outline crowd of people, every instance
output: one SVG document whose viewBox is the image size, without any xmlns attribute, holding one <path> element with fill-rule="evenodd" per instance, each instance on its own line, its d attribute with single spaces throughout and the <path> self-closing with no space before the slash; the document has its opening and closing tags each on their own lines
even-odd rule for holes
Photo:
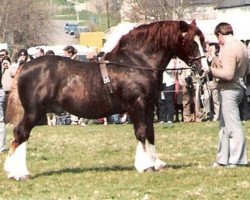
<svg viewBox="0 0 250 200">
<path fill-rule="evenodd" d="M 213 165 L 214 167 L 231 166 L 229 167 L 247 165 L 246 139 L 242 127 L 241 121 L 249 119 L 246 110 L 248 110 L 248 105 L 246 92 L 247 86 L 245 82 L 248 72 L 249 55 L 245 44 L 238 40 L 233 35 L 233 30 L 230 24 L 226 23 L 220 23 L 216 27 L 214 32 L 218 39 L 218 43 L 210 42 L 206 42 L 206 55 L 209 68 L 203 70 L 202 74 L 198 73 L 177 57 L 173 57 L 163 73 L 161 90 L 158 101 L 155 107 L 156 113 L 155 122 L 170 124 L 182 121 L 186 123 L 208 121 L 220 121 L 219 142 L 216 161 Z M 6 108 L 6 104 L 11 87 L 12 80 L 19 66 L 28 61 L 44 55 L 56 55 L 50 50 L 46 52 L 41 48 L 37 48 L 33 57 L 29 56 L 26 49 L 20 49 L 12 61 L 9 56 L 9 52 L 5 49 L 0 50 L 0 58 L 1 70 L 0 77 L 2 81 L 0 83 L 0 152 L 6 151 L 6 137 L 4 115 Z M 92 123 L 105 125 L 109 123 L 118 124 L 130 123 L 129 115 L 126 113 L 120 114 L 116 114 L 99 119 L 91 120 L 78 117 L 69 113 L 64 112 L 58 115 L 51 113 L 47 113 L 47 119 L 48 125 L 68 124 L 85 126 Z M 64 48 L 64 56 L 75 60 L 79 60 L 76 49 L 72 46 L 68 46 Z"/>
</svg>

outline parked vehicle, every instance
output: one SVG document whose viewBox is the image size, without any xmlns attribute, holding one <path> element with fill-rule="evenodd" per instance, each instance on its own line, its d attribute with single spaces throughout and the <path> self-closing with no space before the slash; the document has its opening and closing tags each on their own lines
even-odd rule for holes
<svg viewBox="0 0 250 200">
<path fill-rule="evenodd" d="M 74 35 L 76 39 L 77 38 L 80 38 L 80 34 L 84 32 L 91 32 L 90 28 L 86 26 L 81 26 L 77 27 L 77 28 Z"/>
<path fill-rule="evenodd" d="M 64 27 L 65 32 L 70 35 L 75 35 L 75 33 L 77 29 L 79 26 L 78 24 L 74 23 L 66 23 Z"/>
</svg>

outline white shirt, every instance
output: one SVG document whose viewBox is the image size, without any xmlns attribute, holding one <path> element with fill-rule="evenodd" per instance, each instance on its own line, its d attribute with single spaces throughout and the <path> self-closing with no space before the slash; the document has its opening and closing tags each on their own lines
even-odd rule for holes
<svg viewBox="0 0 250 200">
<path fill-rule="evenodd" d="M 173 70 L 167 70 L 163 72 L 163 83 L 165 83 L 167 87 L 168 87 L 175 84 L 175 77 L 173 73 Z M 173 69 L 177 67 L 174 64 L 174 60 L 172 59 L 167 66 L 166 69 Z"/>
</svg>

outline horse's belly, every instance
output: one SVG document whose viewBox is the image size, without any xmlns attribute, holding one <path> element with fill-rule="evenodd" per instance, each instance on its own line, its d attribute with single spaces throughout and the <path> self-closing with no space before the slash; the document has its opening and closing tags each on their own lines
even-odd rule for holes
<svg viewBox="0 0 250 200">
<path fill-rule="evenodd" d="M 114 104 L 108 103 L 105 100 L 101 101 L 94 101 L 96 100 L 90 102 L 82 101 L 77 101 L 73 103 L 68 107 L 66 108 L 68 112 L 77 116 L 85 118 L 94 119 L 95 119 L 108 116 L 112 114 L 119 113 L 121 112 L 121 107 Z"/>
</svg>

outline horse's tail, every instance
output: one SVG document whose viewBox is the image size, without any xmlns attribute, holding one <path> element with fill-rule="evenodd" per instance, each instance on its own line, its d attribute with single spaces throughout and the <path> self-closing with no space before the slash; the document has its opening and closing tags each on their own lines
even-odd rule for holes
<svg viewBox="0 0 250 200">
<path fill-rule="evenodd" d="M 5 119 L 5 122 L 8 123 L 12 124 L 16 126 L 22 119 L 24 114 L 24 110 L 22 104 L 20 100 L 18 89 L 18 81 L 22 66 L 19 66 L 17 70 L 12 83 L 11 92 L 10 92 L 7 104 Z"/>
</svg>

